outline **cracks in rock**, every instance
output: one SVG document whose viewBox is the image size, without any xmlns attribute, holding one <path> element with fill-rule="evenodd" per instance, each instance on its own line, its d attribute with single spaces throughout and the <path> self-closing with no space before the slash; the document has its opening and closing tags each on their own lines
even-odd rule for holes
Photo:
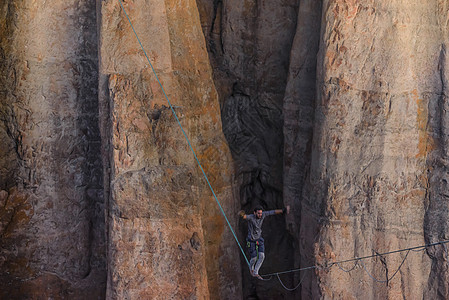
<svg viewBox="0 0 449 300">
<path fill-rule="evenodd" d="M 2 110 L 0 113 L 0 119 L 3 123 L 7 134 L 14 143 L 15 145 L 15 151 L 17 155 L 17 156 L 21 161 L 23 158 L 23 154 L 20 148 L 20 147 L 22 140 L 22 135 L 19 129 L 19 127 L 16 114 L 15 114 L 13 109 L 11 107 L 7 106 L 8 113 Z"/>
<path fill-rule="evenodd" d="M 15 215 L 16 214 L 16 210 L 14 207 L 13 210 L 8 221 L 6 221 L 6 224 L 1 231 L 0 236 L 0 240 L 3 241 L 5 235 L 12 223 Z"/>
<path fill-rule="evenodd" d="M 223 29 L 222 31 L 223 26 L 222 22 L 223 16 L 223 1 L 221 0 L 214 0 L 213 7 L 214 11 L 213 13 L 210 31 L 209 36 L 209 48 L 210 50 L 215 56 L 218 55 L 216 46 L 217 42 L 219 43 L 221 55 L 225 53 L 224 47 L 223 36 Z M 218 32 L 218 41 L 214 38 L 214 32 L 219 25 Z M 217 24 L 217 21 L 221 23 Z"/>
<path fill-rule="evenodd" d="M 123 212 L 119 211 L 119 213 L 115 215 L 120 219 L 125 220 L 131 220 L 131 218 L 128 217 L 123 215 Z M 150 217 L 140 216 L 138 217 L 136 217 L 132 218 L 132 219 L 137 218 L 135 219 L 140 218 L 147 219 Z"/>
<path fill-rule="evenodd" d="M 154 138 L 157 139 L 156 130 L 160 121 L 168 114 L 169 117 L 172 117 L 171 107 L 164 105 L 160 106 L 160 108 L 157 104 L 153 109 L 147 110 L 146 115 L 151 125 L 152 133 Z M 173 106 L 173 109 L 176 111 L 182 107 L 177 106 Z"/>
<path fill-rule="evenodd" d="M 196 232 L 194 232 L 192 236 L 189 241 L 190 241 L 190 246 L 197 251 L 200 249 L 201 245 L 201 240 L 198 233 Z"/>
<path fill-rule="evenodd" d="M 433 242 L 447 237 L 448 233 L 449 225 L 446 219 L 449 211 L 447 200 L 449 193 L 448 181 L 449 177 L 448 163 L 449 153 L 449 144 L 447 140 L 449 128 L 449 122 L 448 117 L 449 107 L 447 91 L 448 87 L 447 73 L 447 52 L 446 45 L 442 44 L 440 50 L 437 69 L 441 89 L 439 93 L 435 93 L 438 97 L 435 101 L 432 111 L 429 106 L 428 124 L 429 130 L 426 126 L 426 132 L 434 132 L 439 142 L 435 150 L 425 149 L 430 154 L 426 157 L 428 166 L 427 175 L 427 179 L 425 210 L 423 229 L 426 242 Z M 432 298 L 438 295 L 442 298 L 447 298 L 449 291 L 446 287 L 445 279 L 448 275 L 448 270 L 441 267 L 439 262 L 444 261 L 442 249 L 435 248 L 433 249 L 428 249 L 427 254 L 433 261 L 427 283 L 427 291 L 423 297 Z"/>
<path fill-rule="evenodd" d="M 380 260 L 384 269 L 385 269 L 385 273 L 386 283 L 387 287 L 389 284 L 389 278 L 388 273 L 389 271 L 387 262 L 385 257 L 381 255 L 377 251 L 373 250 L 376 254 L 377 256 Z"/>
<path fill-rule="evenodd" d="M 125 136 L 126 144 L 125 149 L 126 147 L 126 152 L 129 157 L 131 157 L 131 154 L 129 152 L 129 138 L 127 134 Z"/>
<path fill-rule="evenodd" d="M 84 272 L 86 273 L 81 275 L 81 279 L 85 279 L 91 274 L 92 268 L 93 250 L 94 232 L 94 228 L 92 219 L 90 219 L 88 225 L 89 223 L 88 235 L 89 237 L 87 241 L 87 258 L 88 256 L 86 271 Z"/>
<path fill-rule="evenodd" d="M 446 94 L 448 86 L 448 81 L 445 75 L 446 75 L 447 54 L 446 44 L 442 44 L 441 47 L 440 53 L 438 66 L 440 78 L 441 86 L 441 95 L 445 97 L 449 97 L 449 95 Z"/>
</svg>

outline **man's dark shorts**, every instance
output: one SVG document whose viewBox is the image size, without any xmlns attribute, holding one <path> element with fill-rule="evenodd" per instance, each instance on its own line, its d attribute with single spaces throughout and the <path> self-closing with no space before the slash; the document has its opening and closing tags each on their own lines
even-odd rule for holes
<svg viewBox="0 0 449 300">
<path fill-rule="evenodd" d="M 247 238 L 247 242 L 249 242 L 249 249 L 250 257 L 252 258 L 257 256 L 257 251 L 260 252 L 264 252 L 264 240 L 262 237 L 255 241 L 253 241 Z M 256 249 L 256 247 L 257 245 L 258 247 L 258 249 Z M 257 243 L 256 242 L 258 242 L 258 246 Z"/>
</svg>

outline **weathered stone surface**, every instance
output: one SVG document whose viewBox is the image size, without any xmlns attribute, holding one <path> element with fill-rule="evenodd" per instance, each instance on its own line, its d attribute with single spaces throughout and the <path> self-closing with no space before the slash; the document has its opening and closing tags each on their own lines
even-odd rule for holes
<svg viewBox="0 0 449 300">
<path fill-rule="evenodd" d="M 446 51 L 448 22 L 448 1 L 343 1 L 324 1 L 317 79 L 318 97 L 316 106 L 310 178 L 306 185 L 302 204 L 301 235 L 307 239 L 303 250 L 304 262 L 314 263 L 306 257 L 314 250 L 314 261 L 323 265 L 327 262 L 419 245 L 447 238 L 447 209 L 444 180 L 446 151 L 445 110 L 447 95 Z M 316 280 L 303 289 L 303 297 L 384 299 L 447 298 L 447 266 L 442 257 L 442 247 L 428 251 L 436 251 L 433 261 L 427 253 L 411 253 L 397 276 L 387 284 L 375 283 L 361 267 L 348 274 L 335 268 L 316 272 Z M 365 262 L 367 270 L 383 281 L 399 267 L 405 253 Z"/>
<path fill-rule="evenodd" d="M 294 239 L 295 253 L 300 259 L 289 262 L 291 267 L 306 266 L 344 258 L 369 254 L 376 250 L 381 252 L 443 239 L 447 237 L 445 194 L 445 107 L 447 83 L 446 64 L 448 1 L 421 2 L 415 1 L 300 1 L 295 34 L 290 26 L 284 26 L 282 33 L 288 35 L 283 41 L 294 38 L 289 57 L 285 52 L 291 46 L 278 42 L 283 38 L 261 28 L 273 27 L 289 19 L 279 17 L 274 21 L 263 13 L 268 6 L 273 15 L 284 7 L 276 3 L 245 1 L 237 3 L 230 1 L 198 1 L 202 17 L 203 30 L 206 36 L 222 107 L 224 129 L 237 163 L 237 174 L 250 165 L 246 177 L 236 183 L 244 203 L 266 199 L 265 190 L 272 181 L 270 175 L 283 173 L 283 189 L 283 203 L 293 206 L 293 214 L 286 219 Z M 423 255 L 410 255 L 404 270 L 388 285 L 374 283 L 360 268 L 352 273 L 344 274 L 339 270 L 320 272 L 305 277 L 301 293 L 306 298 L 358 298 L 369 295 L 391 298 L 402 297 L 411 298 L 417 293 L 426 298 L 446 297 L 444 251 L 440 248 Z M 271 120 L 283 119 L 284 141 L 277 142 L 269 138 L 277 133 L 263 126 L 268 118 L 258 112 L 257 100 L 264 98 L 258 92 L 275 86 L 269 79 L 274 75 L 281 99 L 270 96 L 283 106 L 283 114 Z M 269 169 L 258 170 L 258 162 L 267 165 L 270 150 L 280 143 L 284 146 L 283 169 L 278 173 Z M 282 53 L 270 53 L 270 60 L 288 61 L 289 76 L 282 70 L 270 69 L 263 59 L 266 48 L 273 49 L 278 45 L 284 45 Z M 399 256 L 387 258 L 388 271 L 377 263 L 368 264 L 368 269 L 378 276 L 391 275 L 403 259 Z M 250 298 L 255 294 L 263 298 L 267 294 L 256 289 L 244 297 Z M 291 252 L 280 250 L 281 256 L 289 256 Z M 354 278 L 359 278 L 359 285 L 354 285 Z M 318 60 L 318 75 L 314 74 Z M 269 74 L 261 72 L 268 69 L 273 72 Z M 259 143 L 262 137 L 269 143 Z M 321 51 L 317 57 L 319 43 Z"/>
<path fill-rule="evenodd" d="M 105 163 L 110 172 L 109 185 L 108 245 L 109 269 L 107 299 L 136 298 L 155 299 L 232 299 L 241 297 L 240 268 L 237 249 L 199 168 L 136 39 L 126 18 L 117 1 L 103 1 L 101 7 L 101 82 L 104 93 L 102 97 L 103 135 L 108 144 L 110 156 Z M 232 161 L 221 128 L 219 107 L 195 1 L 184 1 L 181 6 L 177 1 L 134 1 L 123 4 L 149 56 L 179 119 L 194 148 L 217 195 L 235 227 L 236 210 L 233 206 L 231 188 Z"/>
<path fill-rule="evenodd" d="M 250 214 L 256 205 L 261 205 L 266 209 L 282 208 L 284 205 L 282 196 L 283 174 L 283 102 L 287 78 L 291 46 L 296 28 L 298 1 L 294 0 L 280 2 L 274 1 L 211 1 L 197 0 L 212 65 L 214 69 L 214 78 L 219 94 L 222 111 L 223 130 L 229 144 L 236 166 L 236 171 L 234 184 L 240 207 Z M 293 249 L 290 235 L 286 232 L 285 220 L 281 215 L 267 220 L 264 231 L 266 243 L 266 257 L 261 273 L 267 273 L 292 266 Z M 245 298 L 271 299 L 281 297 L 292 297 L 291 293 L 284 291 L 276 281 L 262 282 L 252 279 L 245 266 L 243 289 Z M 240 223 L 241 242 L 246 238 L 246 223 Z M 292 284 L 292 277 L 287 275 L 284 279 L 288 284 Z M 246 264 L 242 258 L 242 265 Z"/>
<path fill-rule="evenodd" d="M 0 295 L 1 299 L 84 298 L 88 295 L 94 299 L 104 297 L 105 273 L 104 228 L 102 194 L 102 170 L 100 154 L 100 140 L 97 119 L 97 69 L 95 4 L 90 1 L 55 1 L 49 2 L 15 1 L 3 1 L 0 5 L 0 121 L 1 154 L 0 181 L 2 204 L 0 210 L 0 280 L 2 284 Z"/>
<path fill-rule="evenodd" d="M 283 105 L 284 127 L 284 153 L 283 162 L 284 166 L 283 177 L 283 197 L 285 205 L 290 205 L 292 212 L 287 218 L 287 225 L 294 238 L 294 260 L 289 268 L 310 267 L 310 255 L 313 251 L 305 251 L 305 245 L 311 243 L 306 237 L 300 235 L 302 215 L 301 202 L 305 180 L 310 171 L 310 160 L 312 153 L 312 143 L 316 97 L 316 68 L 321 22 L 321 1 L 301 1 L 298 12 L 298 20 L 290 57 L 290 66 Z M 293 282 L 295 285 L 302 280 L 302 288 L 310 284 L 311 272 L 296 272 Z M 293 293 L 295 298 L 299 298 L 300 288 Z M 309 256 L 309 261 L 303 258 Z"/>
<path fill-rule="evenodd" d="M 3 1 L 0 5 L 0 288 L 0 299 L 320 299 L 449 299 L 447 252 L 441 246 L 409 254 L 401 269 L 389 283 L 375 283 L 360 265 L 348 273 L 324 266 L 333 261 L 449 239 L 448 168 L 448 52 L 449 0 L 288 0 L 284 1 L 184 0 L 123 0 L 124 5 L 208 177 L 242 243 L 246 237 L 246 225 L 236 220 L 236 212 L 243 208 L 249 213 L 257 203 L 268 209 L 290 205 L 293 210 L 290 216 L 273 216 L 265 222 L 266 256 L 262 274 L 318 264 L 322 269 L 280 276 L 289 288 L 304 280 L 296 292 L 285 291 L 277 281 L 258 281 L 250 278 L 244 261 L 151 70 L 118 1 Z M 406 253 L 364 261 L 369 273 L 382 280 L 393 275 Z"/>
</svg>

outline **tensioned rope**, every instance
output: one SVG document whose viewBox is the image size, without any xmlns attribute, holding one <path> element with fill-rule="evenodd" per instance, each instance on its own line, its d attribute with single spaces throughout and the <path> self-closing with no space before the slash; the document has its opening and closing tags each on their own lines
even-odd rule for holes
<svg viewBox="0 0 449 300">
<path fill-rule="evenodd" d="M 159 79 L 155 70 L 139 38 L 125 9 L 123 5 L 122 0 L 118 0 L 123 11 L 136 37 L 145 56 L 162 91 L 173 114 L 186 140 L 203 175 L 213 195 L 213 196 L 219 207 L 221 212 L 225 219 L 247 263 L 248 267 L 250 267 L 250 262 L 249 262 L 241 245 L 239 242 L 234 230 L 229 221 L 216 195 L 200 162 L 194 150 L 186 133 L 183 128 L 175 111 L 164 89 L 162 84 Z"/>
<path fill-rule="evenodd" d="M 410 251 L 426 250 L 424 249 L 438 245 L 443 245 L 449 262 L 449 254 L 446 248 L 446 243 L 449 243 L 449 240 L 444 240 L 439 242 L 413 247 L 378 254 L 367 256 L 354 258 L 331 263 L 324 269 L 328 269 L 335 265 L 345 272 L 349 272 L 355 269 L 359 262 L 361 262 L 365 270 L 372 279 L 378 282 L 387 282 L 393 278 L 397 274 L 407 258 Z M 123 11 L 132 29 L 143 52 L 161 89 L 174 116 L 183 134 L 206 181 L 220 210 L 228 225 L 241 252 L 247 264 L 250 268 L 250 264 L 232 226 L 229 221 L 220 203 L 196 154 L 185 131 L 184 130 L 174 109 L 169 99 L 145 50 L 141 42 L 123 5 L 122 0 L 118 0 Z M 395 273 L 385 281 L 377 279 L 370 274 L 363 263 L 362 260 L 401 252 L 408 251 Z M 266 277 L 276 275 L 283 287 L 290 291 L 296 290 L 302 282 L 305 276 L 303 275 L 299 283 L 296 287 L 291 289 L 286 287 L 280 279 L 279 275 L 284 274 L 322 268 L 322 267 L 316 265 L 307 267 L 261 275 Z M 347 262 L 355 262 L 354 266 L 349 270 L 344 270 L 340 265 Z"/>
<path fill-rule="evenodd" d="M 326 268 L 330 268 L 334 265 L 336 265 L 348 262 L 353 262 L 371 258 L 379 257 L 396 253 L 407 251 L 414 251 L 423 250 L 429 247 L 432 247 L 438 245 L 442 245 L 448 243 L 449 243 L 449 240 L 444 240 L 438 242 L 407 248 L 392 251 L 383 253 L 377 253 L 372 255 L 360 257 L 357 257 L 345 260 L 330 263 Z M 261 275 L 264 276 L 270 276 L 280 274 L 284 274 L 294 272 L 298 272 L 311 269 L 322 268 L 319 266 L 316 265 L 312 266 L 301 268 L 267 274 Z"/>
<path fill-rule="evenodd" d="M 387 283 L 391 281 L 398 273 L 404 264 L 410 252 L 417 252 L 425 250 L 430 247 L 434 247 L 439 245 L 443 246 L 444 252 L 445 252 L 448 265 L 449 265 L 449 253 L 445 244 L 449 243 L 449 240 L 444 240 L 442 241 L 436 242 L 419 246 L 411 247 L 397 250 L 360 257 L 356 257 L 350 259 L 333 262 L 324 267 L 316 265 L 307 267 L 301 268 L 261 275 L 263 277 L 270 277 L 276 275 L 279 280 L 281 284 L 285 289 L 289 291 L 293 291 L 297 289 L 303 281 L 305 274 L 302 277 L 299 283 L 293 288 L 287 288 L 281 280 L 279 276 L 281 274 L 285 274 L 295 272 L 306 271 L 314 269 L 324 269 L 328 270 L 335 265 L 341 270 L 347 273 L 351 272 L 358 266 L 359 262 L 361 263 L 363 268 L 370 278 L 379 283 Z M 368 270 L 366 266 L 363 262 L 363 260 L 389 255 L 402 252 L 406 252 L 406 255 L 402 260 L 399 266 L 392 276 L 389 277 L 385 280 L 381 280 L 374 277 Z M 348 262 L 354 262 L 353 268 L 346 270 L 340 265 Z M 263 280 L 269 280 L 268 278 Z"/>
</svg>

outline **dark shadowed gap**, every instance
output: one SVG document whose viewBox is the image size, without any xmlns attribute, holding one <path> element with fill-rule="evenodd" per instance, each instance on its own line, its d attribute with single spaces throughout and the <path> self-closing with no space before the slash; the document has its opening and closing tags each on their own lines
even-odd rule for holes
<svg viewBox="0 0 449 300">
<path fill-rule="evenodd" d="M 235 164 L 234 189 L 240 192 L 235 201 L 239 202 L 236 206 L 250 213 L 257 204 L 268 210 L 286 206 L 283 195 L 283 157 L 284 151 L 283 116 L 283 101 L 287 84 L 292 45 L 296 30 L 299 4 L 298 0 L 285 1 L 278 3 L 267 1 L 211 1 L 197 0 L 204 35 L 214 76 L 214 82 L 219 95 L 223 128 Z M 273 272 L 292 268 L 294 260 L 293 238 L 287 228 L 284 216 L 273 216 L 264 221 L 264 237 L 266 241 L 266 257 L 260 273 Z M 246 267 L 242 267 L 243 293 L 245 299 L 272 299 L 276 298 L 294 299 L 295 295 L 284 290 L 277 281 L 259 282 L 251 277 Z M 245 222 L 239 224 L 240 241 L 244 243 L 247 229 Z M 294 275 L 290 274 L 282 278 L 287 285 L 294 285 Z M 246 265 L 242 257 L 242 266 Z"/>
</svg>

